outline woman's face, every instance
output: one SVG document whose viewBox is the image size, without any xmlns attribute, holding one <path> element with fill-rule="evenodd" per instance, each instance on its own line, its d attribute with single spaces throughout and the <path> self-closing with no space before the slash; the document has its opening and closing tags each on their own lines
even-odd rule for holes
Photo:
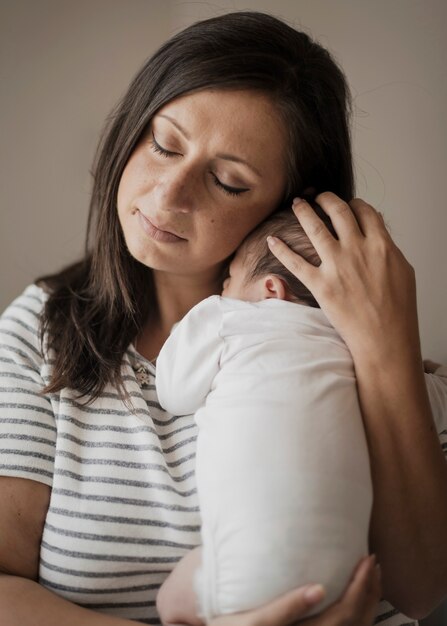
<svg viewBox="0 0 447 626">
<path fill-rule="evenodd" d="M 247 234 L 274 210 L 282 198 L 286 184 L 286 133 L 273 104 L 267 96 L 255 91 L 229 91 L 207 90 L 177 98 L 161 108 L 152 120 L 150 127 L 133 152 L 123 172 L 118 191 L 118 213 L 128 250 L 138 261 L 156 270 L 178 274 L 193 274 L 220 268 L 221 262 L 232 254 Z"/>
</svg>

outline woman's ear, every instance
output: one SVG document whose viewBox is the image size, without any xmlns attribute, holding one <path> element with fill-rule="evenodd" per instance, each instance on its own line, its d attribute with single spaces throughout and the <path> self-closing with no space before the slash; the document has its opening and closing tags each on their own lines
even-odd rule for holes
<svg viewBox="0 0 447 626">
<path fill-rule="evenodd" d="M 289 291 L 286 285 L 285 281 L 278 276 L 274 274 L 269 274 L 262 278 L 261 288 L 263 293 L 262 299 L 266 299 L 271 298 L 276 298 L 282 300 L 290 300 Z"/>
</svg>

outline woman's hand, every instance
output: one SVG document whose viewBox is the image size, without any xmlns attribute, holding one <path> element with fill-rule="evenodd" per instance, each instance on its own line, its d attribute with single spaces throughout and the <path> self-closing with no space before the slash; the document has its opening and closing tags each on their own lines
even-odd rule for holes
<svg viewBox="0 0 447 626">
<path fill-rule="evenodd" d="M 354 199 L 348 204 L 332 193 L 326 192 L 317 196 L 316 201 L 328 215 L 338 236 L 338 240 L 334 238 L 306 200 L 294 199 L 293 210 L 321 259 L 321 265 L 317 267 L 311 265 L 276 238 L 269 239 L 271 251 L 312 293 L 331 322 L 346 342 L 355 360 L 365 355 L 379 359 L 384 364 L 403 350 L 411 350 L 420 361 L 420 349 L 416 305 L 416 293 L 414 271 L 390 237 L 381 214 L 362 200 Z"/>
<path fill-rule="evenodd" d="M 370 528 L 370 549 L 377 554 L 383 569 L 384 596 L 401 611 L 414 619 L 422 618 L 441 602 L 447 591 L 447 544 L 444 539 L 447 522 L 447 467 L 433 420 L 424 376 L 418 328 L 414 271 L 390 237 L 380 213 L 358 198 L 346 204 L 333 193 L 325 192 L 315 198 L 331 219 L 338 239 L 333 236 L 308 203 L 302 200 L 293 202 L 293 210 L 322 260 L 318 268 L 308 263 L 278 239 L 270 248 L 277 258 L 311 291 L 329 319 L 345 341 L 353 357 L 359 398 L 370 455 L 374 497 Z"/>
<path fill-rule="evenodd" d="M 307 613 L 322 600 L 323 594 L 316 595 L 313 601 L 306 597 L 306 592 L 310 587 L 302 587 L 284 594 L 271 602 L 255 610 L 217 617 L 209 622 L 208 626 L 290 626 L 301 620 L 307 626 L 370 626 L 373 622 L 374 617 L 381 590 L 380 575 L 374 557 L 366 557 L 360 563 L 356 570 L 350 583 L 341 599 L 315 617 L 304 619 Z"/>
</svg>

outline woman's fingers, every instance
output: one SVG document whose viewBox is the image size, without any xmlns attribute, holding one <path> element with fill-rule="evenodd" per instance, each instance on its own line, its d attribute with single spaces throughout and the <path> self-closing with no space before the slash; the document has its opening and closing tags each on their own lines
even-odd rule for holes
<svg viewBox="0 0 447 626">
<path fill-rule="evenodd" d="M 321 585 L 307 585 L 307 586 L 294 589 L 282 595 L 270 602 L 256 609 L 240 613 L 225 615 L 215 618 L 209 622 L 208 626 L 290 626 L 302 618 L 315 606 L 324 598 L 324 591 Z"/>
<path fill-rule="evenodd" d="M 303 626 L 372 626 L 381 593 L 380 571 L 375 567 L 375 557 L 367 557 L 360 562 L 351 581 L 341 599 L 317 616 L 303 620 Z"/>
<path fill-rule="evenodd" d="M 309 289 L 312 291 L 311 287 L 318 271 L 316 267 L 308 262 L 302 257 L 291 250 L 283 241 L 276 237 L 268 236 L 267 241 L 270 250 L 279 261 L 299 280 Z"/>
<path fill-rule="evenodd" d="M 374 557 L 366 557 L 357 567 L 352 579 L 341 599 L 319 614 L 307 619 L 303 619 L 310 610 L 318 605 L 324 597 L 324 592 L 321 585 L 311 585 L 295 589 L 282 595 L 265 605 L 253 610 L 240 613 L 221 616 L 210 621 L 208 626 L 291 626 L 298 623 L 308 626 L 372 626 L 381 591 L 380 576 L 375 566 Z"/>
<path fill-rule="evenodd" d="M 316 201 L 329 217 L 340 241 L 352 240 L 352 238 L 359 238 L 363 234 L 355 215 L 352 210 L 349 204 L 345 202 L 335 194 L 331 192 L 323 192 L 316 197 Z"/>
<path fill-rule="evenodd" d="M 354 198 L 349 204 L 364 235 L 368 236 L 377 234 L 385 236 L 388 240 L 390 237 L 382 213 L 378 212 L 370 205 L 361 199 L 359 198 Z"/>
<path fill-rule="evenodd" d="M 306 200 L 299 198 L 295 198 L 292 204 L 292 208 L 300 224 L 320 257 L 323 258 L 324 254 L 331 251 L 336 244 L 336 240 L 324 223 Z"/>
<path fill-rule="evenodd" d="M 361 236 L 380 234 L 389 237 L 388 232 L 382 214 L 375 210 L 370 204 L 359 198 L 355 198 L 348 203 L 344 201 L 332 192 L 327 191 L 316 196 L 317 202 L 330 219 L 340 242 L 350 244 L 352 240 Z M 309 238 L 316 245 L 312 237 L 312 229 L 317 230 L 324 226 L 323 222 L 316 216 L 312 216 L 312 209 L 307 202 L 296 199 L 293 204 L 294 211 Z M 324 232 L 323 243 L 329 242 Z"/>
<path fill-rule="evenodd" d="M 359 613 L 363 613 L 363 621 L 358 620 L 358 615 L 352 624 L 367 624 L 372 623 L 372 619 L 374 615 L 377 604 L 380 598 L 381 589 L 380 570 L 376 565 L 375 556 L 370 556 L 362 561 L 355 572 L 352 580 L 339 604 L 341 605 L 346 604 L 343 610 L 347 610 L 349 615 L 352 611 L 355 615 Z"/>
</svg>

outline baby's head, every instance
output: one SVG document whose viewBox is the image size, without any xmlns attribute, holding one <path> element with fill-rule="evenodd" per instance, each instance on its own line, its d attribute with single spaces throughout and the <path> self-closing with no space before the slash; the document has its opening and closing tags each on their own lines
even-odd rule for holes
<svg viewBox="0 0 447 626">
<path fill-rule="evenodd" d="M 290 301 L 314 307 L 320 307 L 309 290 L 290 272 L 279 262 L 269 249 L 266 240 L 268 235 L 276 236 L 286 243 L 292 250 L 299 254 L 311 264 L 317 266 L 322 262 L 292 210 L 282 210 L 261 223 L 242 243 L 235 255 L 229 267 L 229 277 L 224 281 L 223 286 L 222 296 L 254 302 L 269 298 L 276 298 Z M 318 213 L 332 233 L 335 234 L 328 218 L 319 209 Z"/>
</svg>

